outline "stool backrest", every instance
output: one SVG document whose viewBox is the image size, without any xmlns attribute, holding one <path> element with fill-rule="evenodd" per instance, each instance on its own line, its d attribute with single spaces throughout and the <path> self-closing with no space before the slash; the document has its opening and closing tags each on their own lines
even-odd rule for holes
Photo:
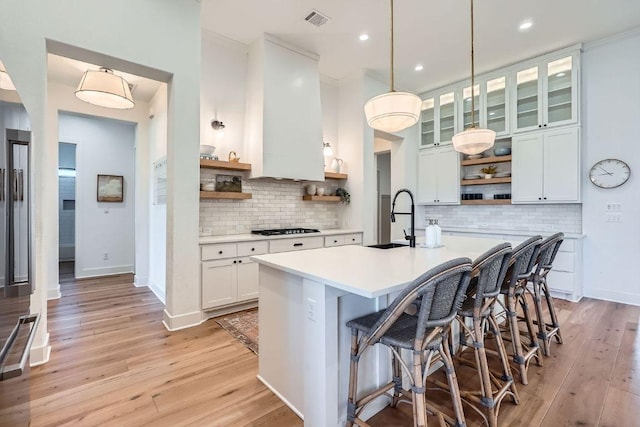
<svg viewBox="0 0 640 427">
<path fill-rule="evenodd" d="M 417 314 L 418 318 L 418 325 L 416 333 L 416 342 L 420 342 L 424 339 L 425 331 L 429 328 L 446 325 L 453 320 L 463 301 L 468 284 L 471 270 L 471 260 L 467 258 L 458 258 L 444 263 L 431 269 L 417 278 L 407 286 L 394 300 L 380 317 L 370 332 L 371 342 L 376 342 L 393 324 L 409 306 L 417 302 L 419 306 Z"/>
<path fill-rule="evenodd" d="M 558 251 L 563 241 L 564 237 L 564 233 L 557 233 L 551 236 L 550 236 L 543 240 L 540 246 L 535 274 L 537 275 L 542 274 L 546 274 L 544 271 L 548 272 L 552 267 L 554 261 Z"/>
<path fill-rule="evenodd" d="M 510 243 L 503 243 L 492 248 L 481 255 L 472 263 L 472 276 L 476 286 L 475 306 L 478 308 L 483 306 L 485 298 L 489 298 L 496 297 L 499 293 L 507 271 L 512 252 Z"/>
<path fill-rule="evenodd" d="M 506 275 L 504 283 L 513 289 L 515 287 L 519 280 L 528 278 L 537 260 L 543 238 L 539 236 L 534 236 L 526 240 L 513 249 L 510 262 L 510 265 Z"/>
</svg>

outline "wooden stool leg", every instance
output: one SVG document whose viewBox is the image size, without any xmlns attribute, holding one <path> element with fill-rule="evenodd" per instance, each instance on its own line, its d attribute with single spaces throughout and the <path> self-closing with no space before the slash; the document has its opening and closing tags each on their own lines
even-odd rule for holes
<svg viewBox="0 0 640 427">
<path fill-rule="evenodd" d="M 414 427 L 426 427 L 426 413 L 425 388 L 422 379 L 422 351 L 413 351 L 412 393 L 414 420 Z"/>
<path fill-rule="evenodd" d="M 493 334 L 495 339 L 498 353 L 503 369 L 503 376 L 502 380 L 511 383 L 509 387 L 515 404 L 519 404 L 519 398 L 516 386 L 511 371 L 509 364 L 508 357 L 501 334 L 499 333 L 499 329 L 497 321 L 493 312 L 490 313 L 488 320 L 494 332 Z"/>
<path fill-rule="evenodd" d="M 497 427 L 497 415 L 495 405 L 491 380 L 486 352 L 484 345 L 484 338 L 485 320 L 473 318 L 474 336 L 474 347 L 479 376 L 481 384 L 482 392 L 483 397 L 481 401 L 482 405 L 486 408 L 490 427 Z"/>
<path fill-rule="evenodd" d="M 358 343 L 358 331 L 352 328 L 351 345 L 351 352 L 350 369 L 348 393 L 348 397 L 347 420 L 346 427 L 353 427 L 356 416 L 355 414 L 357 407 L 356 405 L 357 401 L 357 387 L 358 365 L 358 352 L 359 348 Z"/>
<path fill-rule="evenodd" d="M 447 343 L 443 342 L 440 346 L 439 351 L 442 361 L 445 366 L 450 391 L 456 419 L 456 427 L 465 427 L 466 423 L 463 410 L 460 392 L 454 368 L 451 354 Z"/>
<path fill-rule="evenodd" d="M 391 407 L 396 407 L 399 402 L 401 397 L 403 396 L 401 391 L 402 385 L 402 370 L 400 362 L 396 354 L 400 355 L 400 348 L 395 348 L 395 351 L 392 351 L 392 359 L 393 381 L 395 385 L 393 392 Z"/>
<path fill-rule="evenodd" d="M 522 384 L 527 385 L 528 383 L 526 364 L 523 353 L 517 316 L 517 305 L 515 296 L 509 296 L 507 299 L 507 315 L 509 323 L 509 327 L 511 336 L 512 346 L 514 354 L 514 362 L 518 365 L 519 369 L 520 377 Z"/>
<path fill-rule="evenodd" d="M 540 279 L 536 276 L 533 281 L 534 301 L 535 308 L 536 312 L 538 331 L 537 337 L 542 341 L 542 346 L 543 352 L 545 356 L 549 356 L 550 354 L 549 346 L 547 338 L 547 334 L 545 321 L 542 309 L 541 288 Z"/>
<path fill-rule="evenodd" d="M 546 276 L 542 282 L 543 290 L 546 301 L 550 315 L 552 324 L 553 331 L 553 335 L 555 336 L 558 343 L 562 344 L 562 339 L 560 330 L 560 326 L 558 321 L 556 312 L 552 297 L 550 294 L 546 280 Z"/>
</svg>

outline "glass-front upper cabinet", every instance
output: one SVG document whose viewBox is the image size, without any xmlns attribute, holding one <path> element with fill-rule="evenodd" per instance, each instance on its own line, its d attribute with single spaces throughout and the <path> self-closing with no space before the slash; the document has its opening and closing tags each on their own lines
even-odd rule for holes
<svg viewBox="0 0 640 427">
<path fill-rule="evenodd" d="M 484 104 L 485 106 L 484 110 L 485 112 L 484 118 L 486 121 L 486 128 L 494 130 L 498 136 L 505 135 L 509 133 L 508 121 L 509 117 L 507 99 L 507 79 L 505 75 L 499 77 L 487 80 L 486 85 L 486 92 Z"/>
<path fill-rule="evenodd" d="M 463 130 L 471 127 L 472 123 L 472 118 L 471 109 L 472 105 L 471 90 L 471 86 L 463 88 Z M 480 124 L 480 85 L 476 84 L 473 89 L 474 105 L 474 121 L 473 125 L 479 128 Z"/>
<path fill-rule="evenodd" d="M 427 148 L 437 146 L 450 144 L 453 136 L 458 130 L 457 125 L 457 118 L 458 116 L 456 100 L 456 94 L 454 90 L 447 90 L 444 93 L 441 91 L 423 96 L 421 119 L 421 137 L 420 148 Z"/>
<path fill-rule="evenodd" d="M 433 146 L 435 142 L 435 98 L 429 98 L 424 100 L 422 104 L 421 123 L 421 147 Z"/>
<path fill-rule="evenodd" d="M 577 99 L 577 89 L 578 76 L 576 67 L 577 53 L 558 58 L 542 61 L 519 70 L 515 71 L 515 93 L 513 105 L 514 115 L 514 131 L 519 131 L 550 127 L 567 124 L 576 123 L 578 118 Z"/>
<path fill-rule="evenodd" d="M 440 145 L 450 143 L 456 131 L 456 119 L 455 96 L 455 91 L 449 92 L 439 96 L 439 125 L 438 142 Z"/>
</svg>

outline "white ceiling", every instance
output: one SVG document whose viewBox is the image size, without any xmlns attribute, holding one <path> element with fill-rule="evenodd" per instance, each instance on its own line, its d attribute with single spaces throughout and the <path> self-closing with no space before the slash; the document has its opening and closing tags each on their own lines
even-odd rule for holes
<svg viewBox="0 0 640 427">
<path fill-rule="evenodd" d="M 247 45 L 266 32 L 320 55 L 320 73 L 339 80 L 363 68 L 376 71 L 387 78 L 389 67 L 389 0 L 202 0 L 202 28 Z M 592 41 L 640 26 L 640 0 L 475 0 L 476 73 L 480 73 L 580 42 Z M 395 15 L 396 85 L 402 89 L 420 92 L 466 78 L 470 75 L 470 0 L 395 0 Z M 331 21 L 318 29 L 303 19 L 313 8 L 331 17 Z M 527 32 L 520 32 L 517 27 L 525 19 L 532 19 L 535 25 Z M 365 42 L 359 41 L 358 37 L 364 31 L 371 37 Z M 425 65 L 423 72 L 414 72 L 414 66 L 418 63 Z"/>
</svg>

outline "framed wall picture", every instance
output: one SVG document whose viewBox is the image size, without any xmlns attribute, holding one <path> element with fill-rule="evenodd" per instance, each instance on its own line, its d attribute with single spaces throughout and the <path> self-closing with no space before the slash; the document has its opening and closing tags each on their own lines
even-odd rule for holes
<svg viewBox="0 0 640 427">
<path fill-rule="evenodd" d="M 97 202 L 123 202 L 123 176 L 111 175 L 97 175 Z"/>
<path fill-rule="evenodd" d="M 215 177 L 215 191 L 220 192 L 242 192 L 242 184 L 240 176 L 230 175 L 225 175 L 217 174 Z"/>
</svg>

